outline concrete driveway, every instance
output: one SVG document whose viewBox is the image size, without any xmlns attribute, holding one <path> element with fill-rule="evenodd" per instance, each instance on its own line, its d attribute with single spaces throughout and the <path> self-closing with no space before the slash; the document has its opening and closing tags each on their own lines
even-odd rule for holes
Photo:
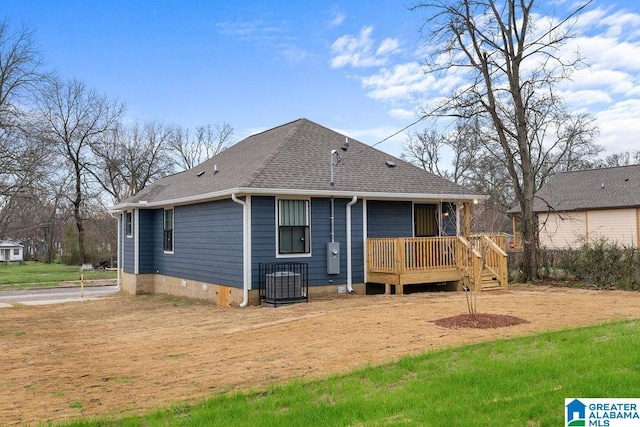
<svg viewBox="0 0 640 427">
<path fill-rule="evenodd" d="M 0 308 L 6 308 L 11 307 L 15 304 L 30 305 L 40 305 L 53 304 L 91 300 L 110 295 L 120 290 L 118 285 L 110 285 L 108 286 L 99 286 L 85 287 L 81 295 L 81 291 L 79 287 L 30 290 L 0 291 Z"/>
</svg>

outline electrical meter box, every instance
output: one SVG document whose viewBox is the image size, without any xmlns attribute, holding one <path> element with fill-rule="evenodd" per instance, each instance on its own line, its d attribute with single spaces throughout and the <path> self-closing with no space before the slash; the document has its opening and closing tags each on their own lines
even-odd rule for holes
<svg viewBox="0 0 640 427">
<path fill-rule="evenodd" d="M 327 245 L 327 274 L 331 275 L 334 274 L 340 274 L 340 242 L 329 242 Z"/>
</svg>

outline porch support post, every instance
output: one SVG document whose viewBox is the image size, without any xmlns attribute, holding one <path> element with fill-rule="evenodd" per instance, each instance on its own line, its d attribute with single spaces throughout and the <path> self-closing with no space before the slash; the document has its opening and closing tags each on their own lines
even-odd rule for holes
<svg viewBox="0 0 640 427">
<path fill-rule="evenodd" d="M 403 291 L 402 276 L 404 272 L 405 260 L 406 253 L 405 252 L 405 240 L 401 238 L 396 238 L 394 243 L 395 247 L 395 271 L 397 274 L 396 295 L 402 295 Z"/>
<path fill-rule="evenodd" d="M 471 204 L 468 202 L 464 202 L 464 214 L 463 227 L 462 232 L 465 239 L 469 240 L 471 232 L 471 226 L 470 228 L 471 218 L 471 211 L 470 213 Z"/>
</svg>

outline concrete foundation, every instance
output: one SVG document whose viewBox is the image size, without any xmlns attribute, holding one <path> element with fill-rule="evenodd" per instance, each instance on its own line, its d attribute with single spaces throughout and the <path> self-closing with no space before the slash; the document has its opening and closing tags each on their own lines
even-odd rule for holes
<svg viewBox="0 0 640 427">
<path fill-rule="evenodd" d="M 121 271 L 121 291 L 130 295 L 161 294 L 206 301 L 224 307 L 239 307 L 243 300 L 243 289 L 224 285 L 192 280 L 157 274 L 141 274 L 137 275 Z M 309 300 L 318 297 L 346 293 L 346 285 L 338 285 L 332 284 L 324 286 L 309 286 Z M 259 293 L 257 289 L 249 291 L 249 305 L 259 305 Z M 354 292 L 358 294 L 365 294 L 366 288 L 364 283 L 353 284 Z"/>
</svg>

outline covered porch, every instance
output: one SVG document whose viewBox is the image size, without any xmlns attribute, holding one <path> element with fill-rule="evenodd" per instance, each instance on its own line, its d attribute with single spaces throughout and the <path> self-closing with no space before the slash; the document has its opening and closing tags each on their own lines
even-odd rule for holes
<svg viewBox="0 0 640 427">
<path fill-rule="evenodd" d="M 489 290 L 504 290 L 508 288 L 508 280 L 506 244 L 505 235 L 474 235 L 467 239 L 461 236 L 410 238 L 368 238 L 366 246 L 366 279 L 368 283 L 380 283 L 385 285 L 385 293 L 391 293 L 391 285 L 395 286 L 396 294 L 403 294 L 405 285 L 446 282 L 456 282 L 456 289 Z"/>
</svg>

